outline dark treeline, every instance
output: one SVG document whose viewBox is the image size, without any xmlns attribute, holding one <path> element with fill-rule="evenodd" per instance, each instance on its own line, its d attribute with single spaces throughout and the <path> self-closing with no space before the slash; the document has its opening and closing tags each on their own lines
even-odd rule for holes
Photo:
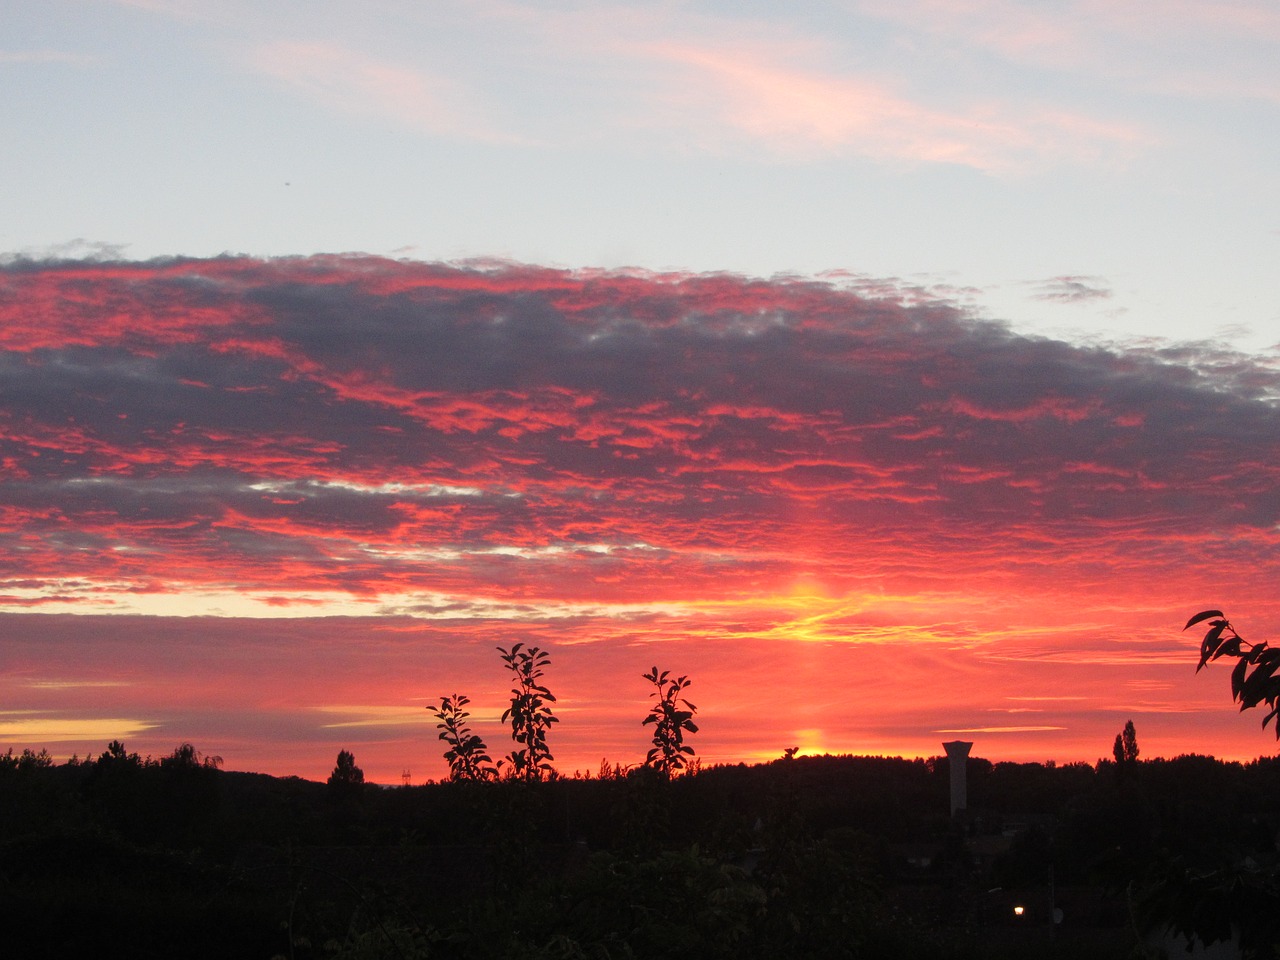
<svg viewBox="0 0 1280 960">
<path fill-rule="evenodd" d="M 602 768 L 599 776 L 381 787 L 361 782 L 351 754 L 345 754 L 329 783 L 224 771 L 186 744 L 157 762 L 112 746 L 97 759 L 54 765 L 46 755 L 0 756 L 0 896 L 5 916 L 28 918 L 5 926 L 7 956 L 286 957 L 590 958 L 911 957 L 963 958 L 1041 956 L 1139 957 L 1144 919 L 1174 920 L 1194 905 L 1200 925 L 1238 921 L 1231 911 L 1277 912 L 1274 862 L 1280 818 L 1280 758 L 1233 764 L 1204 757 L 1062 765 L 969 760 L 967 813 L 950 817 L 948 762 L 869 757 L 793 758 L 760 765 L 711 766 L 671 779 L 652 769 Z M 1054 930 L 1045 896 L 1067 912 Z M 1009 906 L 1021 896 L 1028 912 L 1016 919 Z"/>
</svg>

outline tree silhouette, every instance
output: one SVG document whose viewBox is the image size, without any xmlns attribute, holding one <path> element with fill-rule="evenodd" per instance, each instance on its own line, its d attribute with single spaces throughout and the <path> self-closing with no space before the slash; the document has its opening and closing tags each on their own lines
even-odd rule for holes
<svg viewBox="0 0 1280 960">
<path fill-rule="evenodd" d="M 657 770 L 667 777 L 686 766 L 688 758 L 695 753 L 694 749 L 684 743 L 684 734 L 697 732 L 698 728 L 691 718 L 698 708 L 680 695 L 691 683 L 687 676 L 669 679 L 669 671 L 661 671 L 655 665 L 650 672 L 642 676 L 657 688 L 649 696 L 658 698 L 641 724 L 654 724 L 653 746 L 648 752 L 645 765 Z"/>
<path fill-rule="evenodd" d="M 1241 712 L 1264 703 L 1271 709 L 1262 719 L 1263 728 L 1280 713 L 1280 677 L 1275 676 L 1280 668 L 1280 648 L 1269 647 L 1267 643 L 1251 644 L 1243 640 L 1220 610 L 1205 610 L 1191 617 L 1183 630 L 1209 620 L 1209 628 L 1202 641 L 1197 673 L 1209 662 L 1225 656 L 1236 657 L 1238 661 L 1231 674 L 1231 685 L 1233 701 L 1239 702 Z M 1280 741 L 1280 720 L 1275 726 L 1275 736 Z"/>
<path fill-rule="evenodd" d="M 336 764 L 327 781 L 328 785 L 337 788 L 357 788 L 364 784 L 364 775 L 362 769 L 356 765 L 353 753 L 345 750 L 340 750 L 337 756 Z"/>
<path fill-rule="evenodd" d="M 44 747 L 38 753 L 29 748 L 24 748 L 21 754 L 15 757 L 12 748 L 9 748 L 6 754 L 0 754 L 0 770 L 9 769 L 25 772 L 34 770 L 53 768 L 54 762 L 52 757 Z"/>
<path fill-rule="evenodd" d="M 106 769 L 111 768 L 141 768 L 143 762 L 137 753 L 128 754 L 121 740 L 113 740 L 108 745 L 107 749 L 99 757 L 97 763 L 98 767 Z"/>
<path fill-rule="evenodd" d="M 1280 864 L 1276 858 L 1273 829 L 1254 836 L 1239 835 L 1233 840 L 1229 831 L 1232 820 L 1246 824 L 1255 814 L 1233 817 L 1214 808 L 1224 802 L 1220 792 L 1204 810 L 1213 810 L 1220 818 L 1215 825 L 1221 837 L 1211 856 L 1167 855 L 1153 865 L 1145 893 L 1138 896 L 1136 905 L 1151 918 L 1186 937 L 1189 952 L 1195 939 L 1209 946 L 1218 941 L 1234 941 L 1240 956 L 1247 958 L 1275 958 L 1280 938 Z M 1264 703 L 1271 709 L 1262 719 L 1263 728 L 1280 713 L 1280 649 L 1245 642 L 1220 610 L 1204 610 L 1189 618 L 1183 631 L 1208 620 L 1208 628 L 1201 642 L 1197 673 L 1213 660 L 1233 656 L 1237 661 L 1231 673 L 1232 698 L 1243 711 Z M 1280 740 L 1280 720 L 1276 723 L 1276 736 Z"/>
<path fill-rule="evenodd" d="M 203 756 L 190 742 L 183 742 L 169 756 L 162 758 L 159 762 L 161 768 L 175 770 L 202 769 L 216 769 L 222 767 L 223 759 L 219 756 Z"/>
<path fill-rule="evenodd" d="M 1131 719 L 1126 722 L 1122 732 L 1116 735 L 1113 748 L 1113 755 L 1117 765 L 1122 768 L 1135 766 L 1139 755 L 1139 751 L 1134 724 Z"/>
</svg>

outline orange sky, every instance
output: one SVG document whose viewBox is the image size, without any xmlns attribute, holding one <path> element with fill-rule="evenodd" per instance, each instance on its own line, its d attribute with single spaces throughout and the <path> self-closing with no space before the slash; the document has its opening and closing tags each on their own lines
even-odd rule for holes
<svg viewBox="0 0 1280 960">
<path fill-rule="evenodd" d="M 1191 612 L 1220 606 L 1250 641 L 1276 636 L 1279 623 L 1280 420 L 1276 356 L 1242 356 L 1212 343 L 1103 346 L 1031 338 L 893 285 L 749 280 L 731 276 L 580 273 L 506 264 L 460 267 L 349 257 L 255 260 L 229 258 L 141 263 L 13 262 L 0 269 L 0 621 L 0 745 L 98 753 L 112 737 L 143 753 L 164 754 L 185 739 L 234 768 L 322 778 L 345 747 L 375 781 L 440 777 L 445 769 L 426 704 L 464 692 L 495 755 L 508 749 L 498 719 L 508 685 L 494 647 L 522 641 L 549 648 L 561 719 L 551 744 L 561 771 L 640 761 L 647 746 L 645 670 L 654 665 L 691 676 L 702 729 L 692 742 L 706 762 L 771 758 L 796 745 L 804 751 L 936 755 L 943 739 L 975 740 L 974 754 L 996 760 L 1097 760 L 1131 717 L 1145 757 L 1196 751 L 1241 759 L 1275 751 L 1273 736 L 1230 704 L 1226 669 L 1193 675 L 1199 636 L 1178 632 Z"/>
</svg>

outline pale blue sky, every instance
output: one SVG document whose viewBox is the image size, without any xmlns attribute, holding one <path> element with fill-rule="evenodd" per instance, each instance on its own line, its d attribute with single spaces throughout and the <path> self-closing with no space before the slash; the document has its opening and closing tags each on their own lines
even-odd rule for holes
<svg viewBox="0 0 1280 960">
<path fill-rule="evenodd" d="M 985 315 L 1052 336 L 1223 338 L 1254 352 L 1280 341 L 1280 8 L 1268 0 L 1138 2 L 1012 2 L 1008 0 L 874 0 L 810 3 L 649 3 L 259 0 L 0 0 L 0 132 L 0 251 L 28 255 L 283 255 L 354 251 L 426 260 L 497 257 L 556 266 L 815 274 L 837 271 L 928 287 Z"/>
</svg>

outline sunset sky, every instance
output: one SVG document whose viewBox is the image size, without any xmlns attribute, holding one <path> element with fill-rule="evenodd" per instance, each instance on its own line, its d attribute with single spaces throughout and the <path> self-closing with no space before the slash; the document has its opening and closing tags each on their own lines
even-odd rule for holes
<svg viewBox="0 0 1280 960">
<path fill-rule="evenodd" d="M 0 380 L 0 748 L 99 753 L 111 738 L 156 756 L 187 740 L 232 768 L 324 778 L 342 747 L 378 782 L 442 777 L 446 770 L 427 705 L 464 692 L 495 754 L 510 749 L 498 722 L 508 685 L 495 647 L 520 641 L 548 648 L 561 720 L 550 743 L 563 772 L 643 759 L 646 669 L 690 674 L 704 762 L 771 759 L 784 750 L 936 756 L 942 740 L 967 739 L 989 760 L 1097 760 L 1131 717 L 1144 755 L 1273 755 L 1276 741 L 1231 704 L 1225 667 L 1194 676 L 1198 636 L 1178 632 L 1191 612 L 1220 606 L 1247 639 L 1280 641 L 1280 18 L 1272 2 L 1025 3 L 973 0 L 822 3 L 304 2 L 46 0 L 1 11 Z"/>
</svg>

